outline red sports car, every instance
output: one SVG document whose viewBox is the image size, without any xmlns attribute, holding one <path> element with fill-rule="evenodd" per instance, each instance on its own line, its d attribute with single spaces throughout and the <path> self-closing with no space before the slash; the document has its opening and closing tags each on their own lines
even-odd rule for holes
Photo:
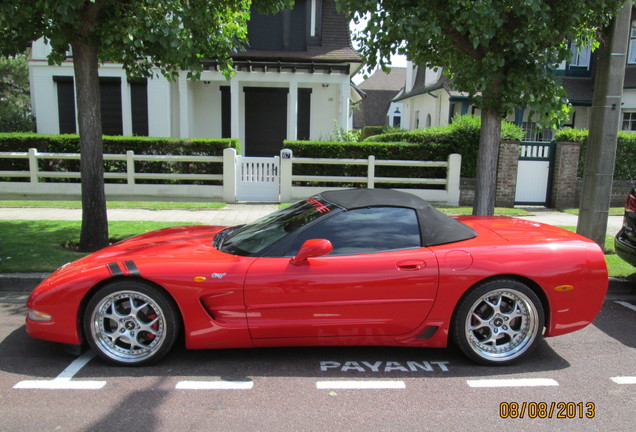
<svg viewBox="0 0 636 432">
<path fill-rule="evenodd" d="M 505 217 L 448 217 L 413 195 L 391 190 L 362 189 L 324 192 L 247 225 L 232 227 L 192 226 L 163 229 L 126 240 L 60 268 L 37 287 L 28 300 L 27 332 L 34 337 L 72 345 L 87 343 L 103 360 L 120 365 L 141 365 L 157 361 L 170 350 L 181 333 L 188 349 L 328 345 L 364 345 L 445 347 L 452 339 L 468 357 L 483 364 L 508 364 L 529 354 L 542 336 L 554 336 L 578 330 L 591 323 L 601 307 L 607 289 L 608 277 L 603 253 L 595 243 L 576 234 L 552 226 Z"/>
</svg>

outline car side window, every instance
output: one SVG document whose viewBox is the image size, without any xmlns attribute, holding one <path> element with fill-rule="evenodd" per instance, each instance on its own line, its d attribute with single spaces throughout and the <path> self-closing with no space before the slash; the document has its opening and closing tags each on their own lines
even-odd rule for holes
<svg viewBox="0 0 636 432">
<path fill-rule="evenodd" d="M 420 230 L 415 210 L 407 208 L 393 207 L 373 207 L 369 208 L 357 209 L 340 213 L 303 233 L 296 239 L 285 256 L 294 256 L 305 241 L 309 239 L 323 238 L 330 240 L 333 246 L 333 250 L 329 255 L 346 255 L 370 253 L 421 247 Z"/>
</svg>

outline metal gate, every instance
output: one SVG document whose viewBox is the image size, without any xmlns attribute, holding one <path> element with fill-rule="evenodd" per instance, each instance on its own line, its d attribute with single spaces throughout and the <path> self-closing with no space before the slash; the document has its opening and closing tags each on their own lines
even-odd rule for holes
<svg viewBox="0 0 636 432">
<path fill-rule="evenodd" d="M 550 192 L 552 180 L 552 170 L 554 162 L 555 142 L 522 142 L 520 148 L 520 154 L 518 166 L 515 197 L 515 204 L 538 205 L 548 205 L 550 200 Z"/>
<path fill-rule="evenodd" d="M 236 197 L 237 201 L 278 202 L 280 191 L 280 174 L 279 157 L 268 158 L 260 157 L 246 157 L 238 156 L 236 159 Z"/>
</svg>

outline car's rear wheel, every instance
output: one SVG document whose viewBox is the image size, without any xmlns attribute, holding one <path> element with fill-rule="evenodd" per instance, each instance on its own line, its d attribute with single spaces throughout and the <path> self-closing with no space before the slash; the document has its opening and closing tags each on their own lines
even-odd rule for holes
<svg viewBox="0 0 636 432">
<path fill-rule="evenodd" d="M 135 280 L 121 280 L 107 285 L 98 290 L 88 303 L 84 317 L 84 328 L 85 336 L 90 346 L 104 360 L 112 364 L 136 366 L 148 364 L 158 361 L 172 348 L 177 337 L 180 322 L 173 302 L 163 291 L 151 285 Z"/>
<path fill-rule="evenodd" d="M 458 305 L 453 322 L 453 334 L 456 342 L 462 351 L 470 358 L 479 363 L 491 365 L 503 365 L 512 363 L 528 355 L 536 346 L 542 335 L 544 324 L 544 309 L 537 295 L 526 285 L 516 280 L 494 280 L 476 287 L 463 298 Z"/>
</svg>

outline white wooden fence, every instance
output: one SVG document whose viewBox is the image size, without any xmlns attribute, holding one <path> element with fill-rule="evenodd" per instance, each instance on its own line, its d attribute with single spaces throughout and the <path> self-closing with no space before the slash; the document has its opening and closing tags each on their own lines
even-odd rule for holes
<svg viewBox="0 0 636 432">
<path fill-rule="evenodd" d="M 374 188 L 377 182 L 383 185 L 400 184 L 421 184 L 422 188 L 407 190 L 430 201 L 445 202 L 456 206 L 459 202 L 459 192 L 461 156 L 453 153 L 447 161 L 435 162 L 391 160 L 376 160 L 373 155 L 365 159 L 338 159 L 294 158 L 291 150 L 283 149 L 280 158 L 280 185 L 278 200 L 269 195 L 266 200 L 285 202 L 296 200 L 325 190 L 338 188 L 337 184 L 348 183 L 366 184 L 367 188 Z M 224 149 L 223 156 L 141 155 L 129 151 L 124 154 L 104 154 L 105 161 L 126 161 L 126 171 L 105 173 L 105 190 L 109 199 L 182 199 L 205 200 L 221 199 L 227 202 L 235 202 L 238 196 L 246 196 L 236 189 L 243 186 L 237 179 L 237 168 L 242 157 L 237 155 L 235 149 Z M 41 169 L 39 161 L 48 159 L 65 160 L 80 160 L 80 153 L 42 153 L 30 148 L 28 152 L 0 152 L 0 159 L 28 159 L 28 170 L 0 171 L 0 199 L 25 198 L 76 199 L 81 196 L 81 183 L 46 181 L 58 179 L 80 179 L 80 172 L 50 171 Z M 222 164 L 222 174 L 139 173 L 135 171 L 135 163 L 149 161 Z M 293 174 L 293 164 L 315 164 L 360 165 L 367 167 L 367 175 L 363 177 L 331 176 L 302 176 Z M 439 178 L 394 178 L 376 176 L 375 168 L 379 166 L 430 167 L 446 169 L 446 176 Z M 319 187 L 297 186 L 293 182 L 310 182 L 333 183 L 335 187 Z M 175 181 L 191 181 L 195 180 L 216 181 L 219 185 L 176 184 Z M 139 184 L 138 180 L 158 180 L 166 183 L 148 184 Z M 426 185 L 436 185 L 439 189 L 426 189 Z M 125 180 L 125 182 L 113 183 L 108 180 Z M 26 181 L 15 181 L 26 178 L 30 180 Z"/>
</svg>

